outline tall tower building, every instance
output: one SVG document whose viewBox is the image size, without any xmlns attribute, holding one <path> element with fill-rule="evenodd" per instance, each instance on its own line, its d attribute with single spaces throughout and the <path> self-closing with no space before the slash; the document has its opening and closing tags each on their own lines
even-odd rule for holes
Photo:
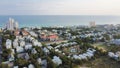
<svg viewBox="0 0 120 68">
<path fill-rule="evenodd" d="M 7 30 L 11 30 L 18 29 L 18 25 L 19 27 L 18 22 L 15 22 L 15 20 L 11 18 L 9 18 L 9 20 L 7 24 L 6 25 Z"/>
<path fill-rule="evenodd" d="M 90 27 L 95 27 L 96 25 L 97 24 L 93 21 L 89 23 Z"/>
<path fill-rule="evenodd" d="M 18 29 L 19 25 L 18 22 L 15 22 L 14 25 L 14 29 Z"/>
</svg>

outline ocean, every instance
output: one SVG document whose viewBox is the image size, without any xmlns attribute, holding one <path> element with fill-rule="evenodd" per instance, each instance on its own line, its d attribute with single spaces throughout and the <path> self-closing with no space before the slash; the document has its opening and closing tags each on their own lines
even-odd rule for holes
<svg viewBox="0 0 120 68">
<path fill-rule="evenodd" d="M 82 25 L 89 25 L 89 22 L 94 21 L 97 23 L 95 24 L 119 24 L 120 22 L 120 16 L 105 16 L 99 15 L 101 16 L 97 15 L 93 16 L 91 15 L 92 16 L 86 15 L 4 15 L 0 16 L 0 27 L 4 27 L 4 26 L 8 21 L 8 20 L 10 17 L 16 19 L 14 20 L 19 22 L 19 26 L 22 27 L 40 27 L 55 26 L 67 26 Z"/>
</svg>

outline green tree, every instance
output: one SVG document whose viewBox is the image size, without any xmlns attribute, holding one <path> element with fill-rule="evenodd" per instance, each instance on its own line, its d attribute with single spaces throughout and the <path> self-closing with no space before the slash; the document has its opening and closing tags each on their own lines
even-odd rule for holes
<svg viewBox="0 0 120 68">
<path fill-rule="evenodd" d="M 110 39 L 109 35 L 106 34 L 102 35 L 106 38 L 105 39 L 109 41 Z"/>
<path fill-rule="evenodd" d="M 47 56 L 48 66 L 48 68 L 56 68 L 57 66 L 52 60 L 49 56 Z"/>
<path fill-rule="evenodd" d="M 6 61 L 8 58 L 8 57 L 11 53 L 12 52 L 11 49 L 3 49 L 3 53 L 2 56 L 4 59 L 2 60 Z"/>
<path fill-rule="evenodd" d="M 19 58 L 16 60 L 16 64 L 21 67 L 27 66 L 28 65 L 28 61 L 22 58 Z"/>
<path fill-rule="evenodd" d="M 11 68 L 7 65 L 9 64 L 0 64 L 0 68 Z"/>
</svg>

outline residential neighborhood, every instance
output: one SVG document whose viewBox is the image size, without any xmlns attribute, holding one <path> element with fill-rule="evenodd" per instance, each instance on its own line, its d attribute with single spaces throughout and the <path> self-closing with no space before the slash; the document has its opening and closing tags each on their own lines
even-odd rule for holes
<svg viewBox="0 0 120 68">
<path fill-rule="evenodd" d="M 72 68 L 81 67 L 85 65 L 87 65 L 87 67 L 91 67 L 95 68 L 98 64 L 98 67 L 100 64 L 109 68 L 110 65 L 108 64 L 109 65 L 105 64 L 109 61 L 116 62 L 112 65 L 116 64 L 115 65 L 119 63 L 120 59 L 120 26 L 112 25 L 97 25 L 93 27 L 83 26 L 77 26 L 71 27 L 73 26 L 67 27 L 51 27 L 35 28 L 31 28 L 27 27 L 14 29 L 15 30 L 2 29 L 2 31 L 0 33 L 0 68 Z M 101 62 L 103 63 L 95 62 L 98 60 L 96 59 L 101 59 Z M 103 59 L 105 59 L 106 63 L 102 62 Z M 118 64 L 117 66 L 118 68 L 120 67 Z M 97 64 L 95 65 L 92 63 L 96 63 Z"/>
</svg>

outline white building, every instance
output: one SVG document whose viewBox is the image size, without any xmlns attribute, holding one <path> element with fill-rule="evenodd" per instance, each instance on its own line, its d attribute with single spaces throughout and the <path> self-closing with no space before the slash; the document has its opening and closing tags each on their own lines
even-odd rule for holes
<svg viewBox="0 0 120 68">
<path fill-rule="evenodd" d="M 59 57 L 55 56 L 54 56 L 52 60 L 54 63 L 58 65 L 62 64 L 62 61 Z"/>
<path fill-rule="evenodd" d="M 120 39 L 113 39 L 110 43 L 112 44 L 119 45 L 120 45 Z"/>
<path fill-rule="evenodd" d="M 41 58 L 38 58 L 37 60 L 38 64 L 41 64 L 42 61 Z"/>
<path fill-rule="evenodd" d="M 9 39 L 7 39 L 6 42 L 6 47 L 7 49 L 12 48 L 12 41 Z"/>
<path fill-rule="evenodd" d="M 92 58 L 94 56 L 94 52 L 97 50 L 90 48 L 89 48 L 86 53 L 81 54 L 77 55 L 73 55 L 73 58 L 76 59 L 81 59 L 79 60 L 83 59 Z"/>
<path fill-rule="evenodd" d="M 23 46 L 21 47 L 25 46 L 25 41 L 21 41 L 20 44 L 20 46 Z"/>
<path fill-rule="evenodd" d="M 23 47 L 19 46 L 16 48 L 16 52 L 19 53 L 24 51 Z"/>
<path fill-rule="evenodd" d="M 14 66 L 13 68 L 20 68 L 18 66 Z"/>
<path fill-rule="evenodd" d="M 47 55 L 50 51 L 45 47 L 44 46 L 43 50 Z"/>
<path fill-rule="evenodd" d="M 43 45 L 41 43 L 36 40 L 33 40 L 32 42 L 34 46 L 38 46 L 41 47 Z"/>
<path fill-rule="evenodd" d="M 19 45 L 17 41 L 14 40 L 13 45 L 14 49 L 15 48 Z"/>
<path fill-rule="evenodd" d="M 29 32 L 31 36 L 36 37 L 38 36 L 35 32 L 31 31 Z"/>
<path fill-rule="evenodd" d="M 96 25 L 97 24 L 93 21 L 89 23 L 90 27 L 95 27 Z"/>
<path fill-rule="evenodd" d="M 9 61 L 13 61 L 15 57 L 13 56 L 15 55 L 10 55 L 9 60 Z"/>
<path fill-rule="evenodd" d="M 11 18 L 9 18 L 9 20 L 7 24 L 6 25 L 7 30 L 11 30 L 18 29 L 19 24 L 17 23 L 19 22 L 15 22 L 15 20 Z"/>
<path fill-rule="evenodd" d="M 110 57 L 114 57 L 115 54 L 112 52 L 108 52 L 108 56 Z"/>
<path fill-rule="evenodd" d="M 120 52 L 119 51 L 115 53 L 111 52 L 108 52 L 108 56 L 111 58 L 116 59 L 114 60 L 119 60 L 120 56 Z"/>
<path fill-rule="evenodd" d="M 36 54 L 37 52 L 35 48 L 33 48 L 31 52 L 32 54 Z"/>
<path fill-rule="evenodd" d="M 32 45 L 31 44 L 27 44 L 26 46 L 25 44 L 25 49 L 28 50 L 28 49 L 32 49 Z"/>
<path fill-rule="evenodd" d="M 35 68 L 33 64 L 29 64 L 28 67 L 29 68 Z"/>
<path fill-rule="evenodd" d="M 14 22 L 14 28 L 17 29 L 19 28 L 19 26 L 18 22 Z"/>
</svg>

